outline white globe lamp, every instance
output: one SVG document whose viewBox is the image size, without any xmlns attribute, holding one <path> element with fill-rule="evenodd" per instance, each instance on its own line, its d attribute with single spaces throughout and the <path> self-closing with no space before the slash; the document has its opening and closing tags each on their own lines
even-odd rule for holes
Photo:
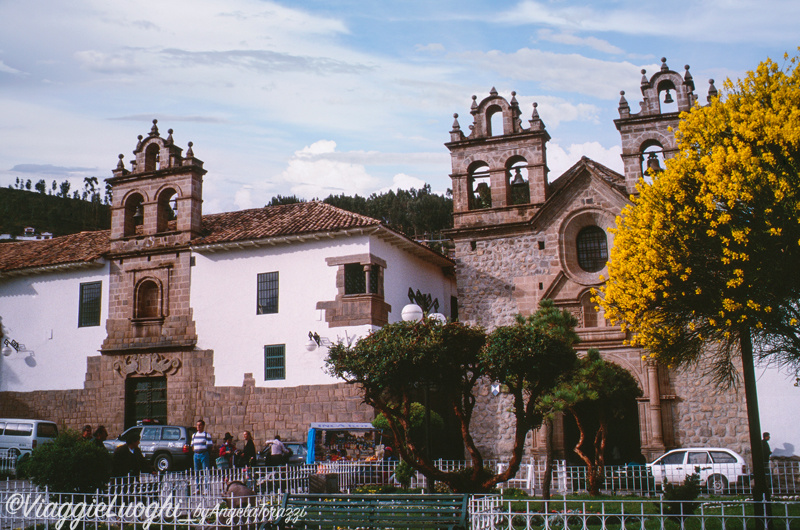
<svg viewBox="0 0 800 530">
<path fill-rule="evenodd" d="M 408 304 L 402 309 L 401 316 L 402 320 L 408 322 L 417 322 L 421 321 L 424 315 L 422 309 L 419 305 L 415 304 Z"/>
</svg>

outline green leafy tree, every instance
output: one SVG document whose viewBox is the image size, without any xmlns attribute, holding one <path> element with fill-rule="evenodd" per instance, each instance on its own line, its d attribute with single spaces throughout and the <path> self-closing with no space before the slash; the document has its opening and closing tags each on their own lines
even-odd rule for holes
<svg viewBox="0 0 800 530">
<path fill-rule="evenodd" d="M 69 181 L 65 179 L 60 185 L 59 192 L 59 196 L 63 197 L 64 198 L 69 198 L 69 192 L 71 185 Z"/>
<path fill-rule="evenodd" d="M 35 185 L 35 188 L 37 192 L 44 194 L 46 193 L 46 183 L 44 179 L 40 179 Z"/>
<path fill-rule="evenodd" d="M 579 439 L 573 450 L 587 466 L 588 484 L 588 492 L 594 496 L 599 495 L 603 479 L 606 446 L 610 425 L 623 419 L 628 404 L 643 394 L 635 378 L 626 370 L 618 365 L 603 359 L 597 349 L 591 349 L 578 363 L 577 368 L 569 380 L 552 394 L 541 401 L 543 410 L 561 411 L 569 413 L 574 419 L 579 432 Z"/>
<path fill-rule="evenodd" d="M 111 457 L 106 449 L 98 446 L 92 441 L 83 440 L 79 432 L 71 430 L 62 431 L 52 442 L 38 446 L 20 466 L 19 473 L 28 478 L 37 486 L 48 487 L 50 491 L 61 493 L 92 493 L 105 487 L 110 475 Z"/>
<path fill-rule="evenodd" d="M 632 341 L 650 351 L 652 356 L 669 365 L 701 365 L 711 367 L 719 382 L 735 382 L 738 374 L 733 361 L 741 354 L 755 476 L 754 498 L 760 501 L 767 495 L 753 364 L 753 342 L 764 347 L 763 353 L 773 360 L 797 366 L 800 359 L 800 334 L 798 304 L 800 297 L 800 221 L 800 70 L 797 57 L 787 58 L 784 68 L 768 59 L 738 82 L 726 81 L 724 96 L 683 115 L 677 134 L 679 152 L 666 162 L 666 170 L 654 177 L 652 186 L 640 185 L 640 195 L 622 212 L 609 262 L 610 277 L 601 302 L 609 319 L 621 322 L 632 332 Z"/>
<path fill-rule="evenodd" d="M 469 424 L 475 404 L 473 389 L 480 376 L 479 353 L 486 336 L 482 329 L 457 323 L 442 324 L 434 320 L 426 319 L 421 322 L 400 322 L 389 324 L 361 339 L 351 346 L 340 343 L 330 348 L 326 363 L 331 374 L 361 387 L 365 402 L 382 414 L 388 422 L 402 459 L 433 480 L 445 482 L 456 491 L 467 491 L 470 485 L 456 482 L 461 478 L 437 468 L 413 435 L 412 406 L 416 394 L 415 387 L 430 385 L 460 422 L 462 435 L 471 453 L 477 450 L 469 432 Z"/>
<path fill-rule="evenodd" d="M 426 442 L 425 430 L 426 428 L 426 422 L 425 418 L 426 414 L 424 405 L 417 402 L 412 402 L 410 413 L 410 436 L 414 440 L 416 445 L 424 449 Z M 436 411 L 430 410 L 430 437 L 432 441 L 442 439 L 444 435 L 444 422 L 442 418 Z M 381 413 L 374 419 L 372 423 L 375 428 L 385 432 L 391 432 L 391 424 L 385 415 Z M 432 447 L 431 452 L 435 455 Z M 434 441 L 431 445 L 435 445 Z"/>
<path fill-rule="evenodd" d="M 550 315 L 537 325 L 537 315 L 528 320 L 520 318 L 514 325 L 497 328 L 487 337 L 482 329 L 452 322 L 443 324 L 431 319 L 417 323 L 401 322 L 390 324 L 349 346 L 340 343 L 332 347 L 326 360 L 330 373 L 362 388 L 365 401 L 384 415 L 392 431 L 403 459 L 431 480 L 443 482 L 455 492 L 486 491 L 516 475 L 521 461 L 526 434 L 532 429 L 540 427 L 544 418 L 539 406 L 542 396 L 557 386 L 561 377 L 573 367 L 576 359 L 572 341 L 575 319 L 567 311 L 558 311 L 551 304 L 542 310 Z M 445 472 L 435 466 L 413 435 L 412 420 L 413 387 L 420 384 L 431 385 L 459 423 L 463 440 L 471 462 L 468 472 Z M 476 402 L 476 384 L 483 378 L 505 385 L 512 398 L 512 412 L 516 422 L 513 448 L 508 467 L 501 473 L 492 473 L 485 468 L 483 457 L 470 432 L 470 425 Z"/>
<path fill-rule="evenodd" d="M 273 206 L 291 204 L 306 202 L 306 201 L 297 197 L 296 195 L 286 196 L 277 195 L 271 199 L 267 206 Z"/>
</svg>

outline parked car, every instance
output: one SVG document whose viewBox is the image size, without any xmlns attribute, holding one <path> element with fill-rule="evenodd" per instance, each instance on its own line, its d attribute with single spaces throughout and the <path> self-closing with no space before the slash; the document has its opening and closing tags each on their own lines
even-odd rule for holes
<svg viewBox="0 0 800 530">
<path fill-rule="evenodd" d="M 0 418 L 0 455 L 15 459 L 24 454 L 29 453 L 40 444 L 51 441 L 57 437 L 58 431 L 57 424 L 51 421 L 28 419 L 6 418 Z"/>
<path fill-rule="evenodd" d="M 104 441 L 106 448 L 112 453 L 118 447 L 126 442 L 128 434 L 138 432 L 141 440 L 140 445 L 143 454 L 153 465 L 158 471 L 166 471 L 191 467 L 193 459 L 191 444 L 191 438 L 196 430 L 194 427 L 188 427 L 172 425 L 136 425 L 124 431 L 118 438 Z"/>
<path fill-rule="evenodd" d="M 289 442 L 283 442 L 285 447 L 293 453 L 287 459 L 286 464 L 293 465 L 306 463 L 307 449 L 306 442 L 299 442 L 291 441 Z M 270 452 L 270 448 L 263 448 L 257 454 L 253 466 L 267 466 Z"/>
<path fill-rule="evenodd" d="M 709 492 L 722 493 L 731 485 L 745 485 L 749 478 L 749 474 L 746 462 L 738 453 L 726 448 L 686 448 L 672 450 L 647 465 L 653 477 L 656 485 L 662 484 L 666 481 L 678 484 L 684 482 L 687 476 L 695 473 L 699 475 L 701 484 L 705 484 Z"/>
</svg>

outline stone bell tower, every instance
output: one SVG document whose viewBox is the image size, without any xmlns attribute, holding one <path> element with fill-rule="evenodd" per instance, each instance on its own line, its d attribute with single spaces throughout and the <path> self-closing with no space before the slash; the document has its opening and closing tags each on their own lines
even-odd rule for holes
<svg viewBox="0 0 800 530">
<path fill-rule="evenodd" d="M 473 118 L 469 135 L 465 136 L 460 127 L 457 113 L 450 134 L 451 141 L 445 144 L 451 153 L 454 208 L 454 230 L 486 227 L 527 221 L 547 198 L 547 186 L 546 143 L 550 138 L 534 104 L 528 129 L 522 127 L 520 107 L 513 91 L 510 103 L 492 88 L 489 96 L 479 103 L 474 95 L 471 110 Z"/>
<path fill-rule="evenodd" d="M 679 113 L 689 111 L 697 101 L 694 82 L 687 64 L 683 75 L 670 69 L 666 63 L 666 58 L 662 58 L 661 69 L 648 79 L 646 70 L 642 69 L 641 91 L 643 96 L 639 113 L 632 113 L 622 90 L 619 105 L 619 119 L 615 120 L 615 124 L 621 135 L 622 151 L 626 189 L 631 194 L 636 192 L 635 187 L 640 178 L 644 177 L 648 168 L 657 171 L 664 167 L 664 161 L 672 157 L 678 151 L 675 135 L 679 122 Z M 709 83 L 709 99 L 717 95 L 713 79 Z"/>
<path fill-rule="evenodd" d="M 108 335 L 102 346 L 102 352 L 138 350 L 158 350 L 193 347 L 197 339 L 189 305 L 190 259 L 189 242 L 201 233 L 203 162 L 194 157 L 191 141 L 185 157 L 182 149 L 174 144 L 171 128 L 167 138 L 160 137 L 156 119 L 147 138 L 139 136 L 130 170 L 125 169 L 122 154 L 112 177 L 107 180 L 112 189 L 111 266 L 109 317 L 107 323 Z"/>
</svg>

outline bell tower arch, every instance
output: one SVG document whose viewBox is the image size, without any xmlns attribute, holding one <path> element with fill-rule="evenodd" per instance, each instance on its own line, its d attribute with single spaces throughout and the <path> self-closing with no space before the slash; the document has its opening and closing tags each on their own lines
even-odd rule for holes
<svg viewBox="0 0 800 530">
<path fill-rule="evenodd" d="M 183 149 L 174 144 L 172 128 L 165 139 L 160 136 L 157 121 L 153 119 L 153 125 L 147 137 L 139 136 L 129 169 L 125 168 L 122 153 L 112 177 L 106 180 L 112 189 L 111 252 L 111 264 L 109 317 L 107 321 L 107 337 L 101 349 L 108 354 L 136 351 L 155 351 L 194 348 L 197 338 L 188 299 L 191 271 L 191 240 L 202 233 L 202 180 L 205 173 L 202 161 L 194 157 L 191 141 L 184 157 Z"/>
<path fill-rule="evenodd" d="M 451 141 L 445 144 L 451 153 L 454 212 L 454 229 L 473 228 L 525 221 L 545 202 L 547 195 L 546 143 L 550 138 L 539 116 L 535 102 L 528 128 L 523 128 L 521 114 L 515 91 L 509 102 L 492 87 L 489 96 L 478 103 L 477 96 L 472 96 L 471 114 L 473 118 L 469 135 L 463 134 L 456 114 L 450 135 Z"/>
<path fill-rule="evenodd" d="M 638 113 L 633 114 L 622 90 L 618 108 L 620 117 L 614 121 L 621 136 L 622 152 L 626 188 L 629 194 L 636 193 L 635 187 L 640 178 L 647 177 L 647 170 L 658 171 L 664 167 L 664 162 L 677 153 L 677 144 L 674 131 L 678 128 L 680 112 L 688 112 L 697 101 L 694 82 L 688 64 L 684 66 L 685 71 L 683 75 L 670 69 L 666 62 L 666 58 L 662 58 L 660 70 L 649 78 L 646 75 L 646 70 L 642 69 L 641 91 L 643 96 Z M 717 93 L 712 80 L 710 79 L 709 98 Z"/>
</svg>

